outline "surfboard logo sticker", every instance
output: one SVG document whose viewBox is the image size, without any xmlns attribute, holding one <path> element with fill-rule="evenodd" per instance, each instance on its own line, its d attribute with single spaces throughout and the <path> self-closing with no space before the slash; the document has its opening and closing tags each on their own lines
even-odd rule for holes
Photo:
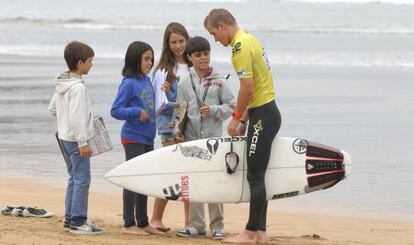
<svg viewBox="0 0 414 245">
<path fill-rule="evenodd" d="M 167 200 L 178 200 L 181 195 L 182 195 L 180 185 L 178 184 L 173 185 L 175 186 L 170 186 L 167 188 L 163 188 L 163 192 Z"/>
<path fill-rule="evenodd" d="M 293 150 L 297 153 L 300 154 L 304 154 L 306 152 L 308 145 L 308 141 L 303 139 L 297 139 L 293 142 L 292 146 Z"/>
<path fill-rule="evenodd" d="M 215 155 L 217 151 L 219 144 L 218 140 L 213 138 L 208 140 L 207 140 L 206 144 L 209 152 L 213 155 Z"/>
<path fill-rule="evenodd" d="M 280 194 L 276 194 L 272 196 L 272 200 L 276 199 L 280 199 L 284 198 L 291 197 L 299 195 L 299 191 L 292 191 L 294 192 L 289 192 Z"/>
<path fill-rule="evenodd" d="M 189 176 L 181 176 L 181 193 L 182 201 L 184 202 L 188 202 L 190 201 L 189 196 Z"/>
<path fill-rule="evenodd" d="M 188 157 L 192 157 L 206 160 L 210 161 L 212 157 L 208 150 L 202 148 L 197 146 L 182 146 L 181 144 L 177 144 L 175 148 L 171 151 L 176 152 L 179 148 L 183 156 Z"/>
</svg>

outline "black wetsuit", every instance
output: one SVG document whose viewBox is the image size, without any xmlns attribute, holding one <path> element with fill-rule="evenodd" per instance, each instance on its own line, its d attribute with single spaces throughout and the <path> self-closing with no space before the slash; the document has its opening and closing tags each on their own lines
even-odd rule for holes
<svg viewBox="0 0 414 245">
<path fill-rule="evenodd" d="M 280 128 L 281 122 L 281 115 L 274 100 L 261 106 L 254 108 L 248 109 L 249 119 L 249 123 L 247 137 L 247 178 L 249 183 L 251 196 L 250 201 L 250 206 L 249 219 L 245 229 L 255 231 L 259 230 L 266 231 L 267 202 L 266 198 L 265 175 L 269 160 L 273 141 Z"/>
</svg>

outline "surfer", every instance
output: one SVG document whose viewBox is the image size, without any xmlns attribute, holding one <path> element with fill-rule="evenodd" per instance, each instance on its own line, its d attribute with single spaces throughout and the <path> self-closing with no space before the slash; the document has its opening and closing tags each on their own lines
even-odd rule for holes
<svg viewBox="0 0 414 245">
<path fill-rule="evenodd" d="M 266 197 L 265 174 L 269 160 L 272 143 L 281 125 L 281 116 L 275 102 L 275 95 L 269 61 L 263 46 L 255 37 L 239 28 L 233 15 L 227 9 L 212 9 L 205 18 L 204 25 L 208 32 L 219 42 L 224 46 L 232 48 L 232 61 L 233 67 L 238 76 L 240 83 L 236 106 L 232 114 L 232 118 L 227 129 L 230 136 L 244 135 L 246 131 L 246 121 L 249 120 L 247 132 L 247 177 L 251 193 L 249 215 L 248 221 L 244 230 L 237 235 L 226 239 L 224 243 L 267 243 L 266 228 L 267 204 Z"/>
</svg>

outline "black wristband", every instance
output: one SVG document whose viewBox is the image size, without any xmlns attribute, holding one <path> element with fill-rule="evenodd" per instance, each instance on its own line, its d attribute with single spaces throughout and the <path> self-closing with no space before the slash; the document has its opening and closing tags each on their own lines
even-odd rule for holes
<svg viewBox="0 0 414 245">
<path fill-rule="evenodd" d="M 247 122 L 248 121 L 240 120 L 239 121 L 242 125 L 246 126 Z"/>
</svg>

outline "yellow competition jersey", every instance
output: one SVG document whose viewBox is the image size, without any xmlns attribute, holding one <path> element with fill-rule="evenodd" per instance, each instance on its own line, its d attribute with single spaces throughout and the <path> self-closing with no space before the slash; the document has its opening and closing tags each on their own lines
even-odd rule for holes
<svg viewBox="0 0 414 245">
<path fill-rule="evenodd" d="M 239 78 L 252 78 L 254 83 L 254 90 L 252 99 L 247 108 L 255 108 L 267 103 L 275 99 L 275 95 L 269 61 L 265 51 L 261 43 L 252 35 L 241 30 L 239 30 L 235 35 L 231 43 L 232 51 L 232 64 Z"/>
</svg>

